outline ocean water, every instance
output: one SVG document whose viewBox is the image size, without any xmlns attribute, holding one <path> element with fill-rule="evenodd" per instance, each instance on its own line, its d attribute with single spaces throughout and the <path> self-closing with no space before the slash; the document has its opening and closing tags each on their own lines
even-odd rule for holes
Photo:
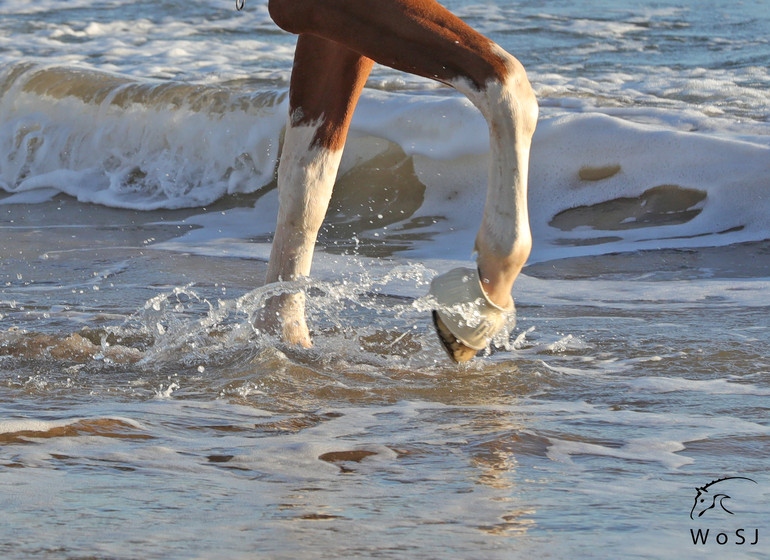
<svg viewBox="0 0 770 560">
<path fill-rule="evenodd" d="M 451 365 L 434 337 L 425 293 L 432 276 L 468 263 L 484 200 L 488 143 L 484 120 L 452 89 L 376 66 L 356 113 L 332 204 L 320 237 L 311 279 L 305 283 L 313 349 L 289 348 L 251 326 L 265 299 L 286 287 L 263 285 L 277 207 L 275 179 L 295 39 L 272 25 L 264 2 L 249 0 L 241 13 L 228 1 L 168 2 L 0 1 L 0 510 L 0 553 L 5 558 L 703 558 L 766 558 L 770 553 L 770 480 L 768 473 L 770 361 L 770 6 L 767 1 L 520 2 L 453 0 L 447 6 L 524 62 L 542 107 L 531 160 L 530 213 L 536 246 L 516 286 L 517 324 L 471 364 Z"/>
</svg>

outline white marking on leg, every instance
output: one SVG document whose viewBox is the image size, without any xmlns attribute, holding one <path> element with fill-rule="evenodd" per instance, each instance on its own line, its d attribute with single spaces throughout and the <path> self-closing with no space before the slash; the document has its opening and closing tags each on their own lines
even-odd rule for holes
<svg viewBox="0 0 770 560">
<path fill-rule="evenodd" d="M 481 226 L 476 239 L 476 247 L 480 255 L 487 253 L 520 269 L 529 254 L 531 242 L 527 202 L 527 180 L 531 140 L 537 120 L 537 104 L 521 65 L 501 48 L 496 47 L 500 57 L 506 60 L 510 68 L 508 77 L 504 81 L 490 80 L 481 91 L 464 79 L 455 80 L 451 84 L 468 98 L 481 112 L 488 123 L 490 134 L 490 161 L 488 185 L 484 213 Z"/>
<path fill-rule="evenodd" d="M 266 279 L 267 283 L 279 281 L 293 281 L 310 274 L 315 243 L 328 206 L 343 150 L 335 150 L 313 145 L 318 129 L 317 125 L 292 125 L 300 119 L 296 110 L 286 130 L 278 172 L 279 210 L 275 234 Z M 263 322 L 264 327 L 272 331 L 279 331 L 284 342 L 308 347 L 312 346 L 305 316 L 305 294 L 301 290 L 289 292 L 273 298 L 267 302 Z"/>
<path fill-rule="evenodd" d="M 343 150 L 334 150 L 312 145 L 319 126 L 312 125 L 290 126 L 286 129 L 281 159 L 278 171 L 279 211 L 274 242 L 268 272 L 268 282 L 280 280 L 292 280 L 309 275 L 316 238 L 328 207 Z"/>
</svg>

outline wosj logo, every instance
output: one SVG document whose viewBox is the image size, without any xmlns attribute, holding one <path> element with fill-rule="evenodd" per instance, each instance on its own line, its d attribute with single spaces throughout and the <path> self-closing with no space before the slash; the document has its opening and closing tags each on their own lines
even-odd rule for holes
<svg viewBox="0 0 770 560">
<path fill-rule="evenodd" d="M 740 502 L 749 500 L 754 489 L 750 484 L 757 485 L 756 481 L 750 478 L 741 476 L 731 476 L 717 479 L 697 488 L 693 505 L 690 511 L 690 519 L 699 523 L 699 528 L 689 528 L 693 545 L 701 545 L 716 544 L 721 546 L 730 545 L 757 545 L 760 539 L 759 528 L 745 523 L 745 516 L 741 516 Z"/>
</svg>

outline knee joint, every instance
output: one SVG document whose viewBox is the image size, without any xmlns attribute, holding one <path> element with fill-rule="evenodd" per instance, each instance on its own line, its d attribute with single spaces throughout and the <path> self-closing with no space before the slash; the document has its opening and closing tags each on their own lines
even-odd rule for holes
<svg viewBox="0 0 770 560">
<path fill-rule="evenodd" d="M 495 71 L 487 76 L 483 86 L 473 87 L 468 80 L 457 80 L 452 84 L 468 97 L 475 106 L 480 109 L 491 127 L 505 127 L 510 123 L 515 125 L 517 131 L 531 137 L 537 124 L 539 108 L 536 98 L 523 66 L 517 59 L 499 47 L 495 53 Z"/>
<path fill-rule="evenodd" d="M 508 105 L 517 123 L 525 133 L 533 134 L 538 120 L 539 106 L 533 89 L 522 64 L 512 56 L 506 53 L 506 74 L 500 79 L 499 86 L 504 92 L 499 100 Z"/>
</svg>

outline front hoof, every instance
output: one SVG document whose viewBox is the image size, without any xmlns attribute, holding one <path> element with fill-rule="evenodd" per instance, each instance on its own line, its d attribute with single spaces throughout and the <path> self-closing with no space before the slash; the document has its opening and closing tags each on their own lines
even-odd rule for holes
<svg viewBox="0 0 770 560">
<path fill-rule="evenodd" d="M 309 331 L 304 319 L 289 321 L 284 321 L 282 325 L 282 338 L 285 343 L 306 348 L 311 348 L 313 346 Z"/>
<path fill-rule="evenodd" d="M 271 297 L 266 303 L 264 308 L 255 321 L 255 328 L 273 335 L 279 336 L 284 343 L 307 348 L 312 348 L 312 342 L 305 318 L 305 293 L 290 293 Z"/>
<path fill-rule="evenodd" d="M 449 354 L 450 358 L 456 362 L 463 362 L 472 359 L 477 352 L 487 347 L 494 336 L 501 331 L 514 310 L 512 305 L 507 309 L 494 304 L 484 292 L 478 270 L 467 268 L 457 268 L 434 278 L 430 285 L 429 295 L 433 297 L 437 306 L 433 313 L 434 324 L 442 343 Z"/>
<path fill-rule="evenodd" d="M 440 318 L 438 312 L 434 310 L 432 313 L 433 321 L 436 332 L 442 345 L 450 358 L 456 363 L 460 363 L 469 361 L 475 357 L 478 351 L 465 345 L 456 338 L 449 330 Z"/>
</svg>

